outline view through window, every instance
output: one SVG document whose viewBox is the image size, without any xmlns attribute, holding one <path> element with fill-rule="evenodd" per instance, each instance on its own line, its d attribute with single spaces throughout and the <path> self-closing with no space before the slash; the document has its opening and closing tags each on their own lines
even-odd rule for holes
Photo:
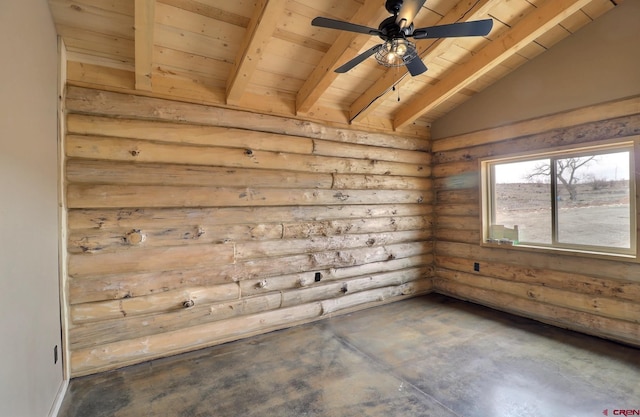
<svg viewBox="0 0 640 417">
<path fill-rule="evenodd" d="M 633 148 L 630 144 L 565 152 L 561 152 L 483 162 L 485 202 L 485 240 L 490 243 L 536 246 L 587 251 L 627 254 L 635 254 L 635 187 L 633 175 Z"/>
</svg>

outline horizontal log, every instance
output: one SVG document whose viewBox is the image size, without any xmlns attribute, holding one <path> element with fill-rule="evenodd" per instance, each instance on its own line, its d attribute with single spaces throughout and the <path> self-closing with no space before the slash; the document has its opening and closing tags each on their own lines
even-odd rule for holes
<svg viewBox="0 0 640 417">
<path fill-rule="evenodd" d="M 67 133 L 71 135 L 100 136 L 150 140 L 169 143 L 200 145 L 305 154 L 311 154 L 314 148 L 313 139 L 300 137 L 228 127 L 194 125 L 185 123 L 175 123 L 159 121 L 129 119 L 80 114 L 68 114 L 66 121 Z"/>
<path fill-rule="evenodd" d="M 181 288 L 216 285 L 233 282 L 235 277 L 236 265 L 220 265 L 214 268 L 207 266 L 185 266 L 173 270 L 111 274 L 99 276 L 73 277 L 68 277 L 68 300 L 71 305 L 75 304 L 107 300 L 123 299 L 142 296 Z"/>
<path fill-rule="evenodd" d="M 435 207 L 434 211 L 436 215 L 464 216 L 480 216 L 480 209 L 479 204 L 473 203 L 456 203 L 458 204 L 444 203 L 439 204 Z M 478 199 L 476 194 L 474 201 Z"/>
<path fill-rule="evenodd" d="M 634 302 L 640 301 L 640 283 L 635 281 L 623 282 L 602 278 L 595 278 L 589 275 L 591 271 L 586 274 L 559 271 L 539 268 L 534 266 L 525 266 L 493 261 L 487 262 L 479 261 L 482 275 L 495 278 L 528 284 L 544 286 L 563 290 L 578 294 L 585 294 L 594 297 L 606 297 Z M 473 269 L 474 260 L 463 258 L 437 255 L 436 262 L 437 268 L 478 274 Z"/>
<path fill-rule="evenodd" d="M 318 285 L 286 291 L 282 291 L 282 304 L 284 307 L 302 304 L 310 302 L 336 298 L 360 292 L 378 288 L 393 287 L 421 279 L 427 279 L 428 268 L 425 267 L 384 273 L 345 280 L 335 281 L 331 281 Z"/>
<path fill-rule="evenodd" d="M 237 242 L 236 247 L 236 259 L 240 261 L 257 258 L 283 256 L 304 253 L 311 253 L 323 251 L 330 251 L 381 246 L 405 242 L 414 242 L 428 240 L 431 236 L 431 229 L 415 230 L 379 233 L 355 234 L 348 234 L 336 236 L 321 236 L 305 239 L 289 239 L 253 242 Z"/>
<path fill-rule="evenodd" d="M 426 294 L 433 292 L 431 280 L 420 280 L 408 283 L 398 287 L 393 287 L 398 295 L 385 296 L 385 294 L 376 298 L 372 301 L 357 302 L 362 298 L 358 297 L 359 293 L 337 299 L 339 304 L 338 309 L 328 314 L 329 317 L 343 315 L 382 305 L 388 304 Z M 327 309 L 331 309 L 330 305 Z M 346 297 L 353 297 L 349 299 Z M 380 291 L 378 290 L 371 291 Z"/>
<path fill-rule="evenodd" d="M 269 277 L 262 279 L 254 279 L 244 280 L 239 282 L 242 296 L 268 293 L 307 287 L 317 285 L 322 282 L 334 281 L 366 275 L 382 273 L 418 267 L 428 268 L 427 276 L 432 276 L 433 272 L 432 262 L 434 257 L 430 253 L 410 257 L 371 263 L 349 267 L 324 269 L 305 273 L 285 275 Z"/>
<path fill-rule="evenodd" d="M 71 341 L 71 349 L 75 350 L 105 344 L 176 330 L 187 327 L 276 309 L 281 306 L 281 293 L 272 293 L 229 301 L 180 309 L 168 312 L 142 316 L 129 316 L 117 319 L 79 324 L 73 324 L 69 331 L 69 337 Z"/>
<path fill-rule="evenodd" d="M 330 173 L 308 173 L 249 168 L 231 168 L 190 165 L 163 164 L 80 159 L 68 159 L 66 165 L 66 178 L 69 183 L 85 183 L 132 185 L 217 186 L 236 187 L 309 188 L 332 188 L 333 178 Z M 421 184 L 420 179 L 414 177 L 398 177 L 397 182 L 401 182 L 403 178 L 419 180 L 415 183 L 405 179 L 404 184 Z M 392 176 L 382 176 L 381 182 L 384 178 L 395 184 Z"/>
<path fill-rule="evenodd" d="M 317 269 L 313 271 L 309 271 L 298 273 L 265 277 L 254 278 L 243 280 L 238 282 L 242 296 L 250 296 L 258 294 L 275 293 L 280 294 L 283 290 L 296 289 L 317 285 L 321 282 L 331 281 L 330 274 L 331 269 L 327 268 L 325 269 Z"/>
<path fill-rule="evenodd" d="M 359 248 L 347 250 L 320 252 L 304 255 L 298 255 L 276 258 L 257 259 L 242 263 L 243 268 L 236 275 L 238 280 L 266 278 L 274 276 L 304 272 L 313 272 L 330 268 L 341 268 L 416 256 L 432 252 L 433 242 L 412 242 L 369 248 Z"/>
<path fill-rule="evenodd" d="M 325 300 L 321 302 L 322 308 L 322 315 L 328 315 L 338 311 L 373 302 L 382 302 L 389 298 L 405 295 L 416 295 L 430 292 L 432 289 L 432 284 L 430 279 L 425 279 L 404 284 L 399 286 L 382 288 L 365 291 L 329 300 Z"/>
<path fill-rule="evenodd" d="M 443 241 L 457 242 L 473 244 L 478 244 L 482 241 L 481 230 L 450 229 L 438 228 L 434 233 L 434 237 L 438 242 Z"/>
<path fill-rule="evenodd" d="M 89 253 L 83 254 L 71 254 L 68 258 L 68 275 L 77 278 L 88 276 L 94 276 L 132 272 L 150 272 L 207 265 L 222 265 L 234 263 L 234 244 L 218 244 L 216 245 L 197 245 L 185 247 L 145 248 L 131 249 L 112 253 L 94 254 Z"/>
<path fill-rule="evenodd" d="M 290 223 L 295 222 L 321 221 L 345 219 L 369 219 L 380 217 L 429 215 L 433 209 L 430 204 L 408 204 L 351 205 L 347 204 L 338 206 L 290 206 L 268 207 L 196 208 L 146 208 L 124 209 L 70 209 L 67 213 L 67 221 L 69 229 L 83 229 L 96 228 L 105 230 L 115 228 L 136 229 L 174 227 L 180 227 L 186 224 L 196 224 L 204 227 L 208 227 L 225 224 L 248 224 L 282 222 Z"/>
<path fill-rule="evenodd" d="M 68 86 L 66 97 L 66 108 L 69 113 L 85 113 L 109 116 L 137 115 L 140 119 L 159 120 L 246 129 L 282 134 L 345 142 L 412 150 L 429 150 L 430 142 L 424 139 L 410 138 L 393 135 L 335 128 L 311 122 L 297 120 L 290 118 L 266 115 L 207 106 L 98 90 L 72 86 Z"/>
<path fill-rule="evenodd" d="M 425 193 L 414 190 L 329 190 L 305 189 L 292 191 L 288 189 L 268 188 L 199 187 L 99 185 L 70 184 L 67 188 L 67 207 L 72 208 L 121 208 L 150 207 L 154 208 L 183 207 L 233 207 L 299 205 L 384 204 L 397 203 L 425 203 Z"/>
<path fill-rule="evenodd" d="M 388 175 L 427 177 L 431 174 L 429 164 L 410 164 L 398 162 L 306 155 L 247 149 L 160 143 L 140 140 L 107 137 L 68 135 L 66 139 L 66 157 L 73 158 L 96 159 L 100 160 L 213 166 L 233 168 L 255 168 L 280 170 L 284 167 L 291 171 L 323 173 L 342 173 Z"/>
<path fill-rule="evenodd" d="M 518 250 L 510 247 L 482 247 L 476 244 L 470 244 L 451 242 L 438 242 L 438 255 L 478 260 L 486 262 L 501 262 L 523 266 L 534 267 L 546 270 L 554 270 L 559 272 L 583 274 L 604 279 L 617 280 L 621 282 L 633 282 L 633 277 L 640 276 L 640 264 L 624 258 L 613 260 L 577 256 L 560 252 L 556 253 L 541 253 Z"/>
<path fill-rule="evenodd" d="M 443 164 L 434 164 L 432 170 L 433 178 L 442 178 L 459 176 L 466 181 L 470 181 L 469 178 L 472 178 L 473 173 L 477 174 L 479 171 L 479 162 L 475 160 L 471 160 L 472 161 L 455 162 Z"/>
<path fill-rule="evenodd" d="M 436 203 L 436 207 L 438 207 L 442 204 L 449 205 L 464 204 L 462 205 L 476 204 L 479 208 L 480 197 L 480 193 L 478 189 L 464 189 L 462 190 L 440 190 L 435 193 Z"/>
<path fill-rule="evenodd" d="M 433 273 L 433 254 L 430 252 L 425 252 L 409 257 L 396 259 L 353 266 L 337 268 L 331 268 L 327 279 L 339 279 L 383 272 L 390 272 L 395 270 L 416 267 L 430 267 L 427 276 L 431 277 Z"/>
<path fill-rule="evenodd" d="M 336 281 L 324 283 L 313 287 L 301 288 L 290 291 L 284 291 L 282 294 L 283 307 L 293 306 L 315 301 L 318 301 L 342 296 L 346 290 L 346 286 L 345 283 Z"/>
<path fill-rule="evenodd" d="M 415 151 L 398 149 L 394 149 L 376 146 L 357 144 L 341 143 L 325 140 L 314 139 L 313 154 L 318 155 L 360 159 L 392 161 L 408 163 L 420 165 L 430 165 L 431 157 L 430 153 L 422 151 Z"/>
<path fill-rule="evenodd" d="M 360 218 L 360 219 L 316 221 L 289 223 L 283 224 L 283 231 L 282 235 L 284 239 L 306 238 L 314 236 L 329 236 L 347 234 L 385 232 L 395 231 L 418 230 L 430 229 L 432 222 L 431 216 L 400 216 L 395 217 Z"/>
<path fill-rule="evenodd" d="M 433 248 L 433 243 L 425 241 L 423 242 L 400 243 L 386 246 L 380 246 L 369 248 L 359 248 L 348 250 L 324 252 L 309 254 L 309 265 L 312 268 L 305 268 L 306 271 L 325 268 L 335 268 L 366 264 L 372 262 L 377 262 L 412 256 L 429 252 Z"/>
<path fill-rule="evenodd" d="M 476 273 L 470 273 L 437 268 L 434 275 L 440 279 L 445 279 L 466 285 L 497 292 L 504 293 L 526 299 L 530 299 L 556 306 L 581 311 L 600 316 L 640 323 L 640 304 L 611 298 L 546 287 L 547 286 L 505 280 L 489 277 Z"/>
<path fill-rule="evenodd" d="M 68 159 L 66 166 L 66 178 L 71 183 L 103 183 L 129 185 L 180 185 L 254 187 L 347 189 L 403 189 L 430 190 L 432 181 L 427 178 L 404 176 L 378 175 L 310 173 L 249 168 L 231 168 L 190 165 L 162 164 L 76 159 Z"/>
<path fill-rule="evenodd" d="M 398 190 L 403 189 L 428 190 L 432 190 L 432 180 L 429 178 L 423 178 L 407 176 L 387 175 L 369 175 L 347 174 L 333 174 L 334 181 L 331 188 L 336 189 L 393 189 Z"/>
<path fill-rule="evenodd" d="M 432 267 L 426 266 L 421 267 L 370 275 L 365 277 L 361 277 L 342 281 L 343 285 L 341 291 L 345 294 L 353 294 L 353 293 L 391 286 L 396 286 L 419 280 L 431 280 L 430 272 Z"/>
<path fill-rule="evenodd" d="M 151 272 L 131 272 L 113 273 L 101 271 L 103 275 L 94 274 L 85 276 L 70 275 L 68 282 L 69 290 L 69 303 L 74 304 L 93 301 L 108 300 L 136 297 L 182 288 L 213 285 L 244 280 L 262 280 L 266 278 L 292 274 L 305 273 L 311 274 L 331 268 L 342 268 L 426 255 L 432 252 L 433 242 L 412 242 L 369 248 L 359 248 L 347 250 L 322 252 L 300 255 L 259 259 L 234 264 L 218 265 L 214 268 L 207 267 L 202 259 L 198 262 L 179 264 L 172 270 L 155 270 Z M 85 258 L 103 255 L 71 255 Z M 215 261 L 215 257 L 206 257 L 205 259 Z M 366 274 L 367 269 L 363 268 L 361 273 Z M 381 268 L 378 264 L 371 269 Z M 427 257 L 425 262 L 430 262 L 431 258 Z"/>
<path fill-rule="evenodd" d="M 186 225 L 182 227 L 158 229 L 110 229 L 106 230 L 92 229 L 75 229 L 69 232 L 67 249 L 69 253 L 100 253 L 109 252 L 142 246 L 151 247 L 209 244 L 224 243 L 240 241 L 279 239 L 283 237 L 283 224 L 247 224 L 245 225 L 217 225 L 205 227 L 198 225 Z"/>
<path fill-rule="evenodd" d="M 72 305 L 69 314 L 72 323 L 80 323 L 107 320 L 117 318 L 166 312 L 188 308 L 197 305 L 205 305 L 240 298 L 240 292 L 237 283 L 229 283 L 207 287 L 186 288 L 162 293 L 139 297 L 127 298 L 119 300 L 105 301 Z"/>
<path fill-rule="evenodd" d="M 158 334 L 121 341 L 103 345 L 99 347 L 73 350 L 70 357 L 71 373 L 74 377 L 121 367 L 131 364 L 193 350 L 249 336 L 258 333 L 288 327 L 297 322 L 302 322 L 319 316 L 322 312 L 319 302 L 304 305 L 285 308 L 203 324 Z"/>
<path fill-rule="evenodd" d="M 481 229 L 481 221 L 479 217 L 475 216 L 454 216 L 440 215 L 437 219 L 436 225 L 436 229 L 450 229 L 457 230 L 476 231 Z"/>
<path fill-rule="evenodd" d="M 447 280 L 435 279 L 434 284 L 439 293 L 482 304 L 489 307 L 535 319 L 547 323 L 581 332 L 615 340 L 633 345 L 640 346 L 640 324 L 626 321 L 603 317 L 584 312 L 543 303 L 536 300 L 526 299 L 508 294 L 498 293 L 494 291 L 477 288 Z"/>
</svg>

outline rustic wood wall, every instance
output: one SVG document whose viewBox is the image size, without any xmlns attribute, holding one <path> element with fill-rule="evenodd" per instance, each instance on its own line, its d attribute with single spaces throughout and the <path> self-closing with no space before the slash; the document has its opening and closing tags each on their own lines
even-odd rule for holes
<svg viewBox="0 0 640 417">
<path fill-rule="evenodd" d="M 435 141 L 433 145 L 433 178 L 436 197 L 435 210 L 435 291 L 576 330 L 640 346 L 640 265 L 636 260 L 614 259 L 600 259 L 557 254 L 538 253 L 502 248 L 480 247 L 481 229 L 479 174 L 479 158 L 552 148 L 556 146 L 580 145 L 599 140 L 634 139 L 636 143 L 636 168 L 640 167 L 639 135 L 640 131 L 640 98 L 632 98 L 520 123 Z M 480 263 L 480 272 L 474 272 L 474 262 Z M 640 185 L 640 174 L 636 171 L 636 183 Z"/>
<path fill-rule="evenodd" d="M 68 276 L 66 286 L 71 376 L 80 376 L 281 328 L 430 291 L 433 265 L 431 164 L 427 140 L 332 128 L 308 122 L 112 92 L 69 86 L 66 99 L 65 175 L 66 184 Z"/>
</svg>

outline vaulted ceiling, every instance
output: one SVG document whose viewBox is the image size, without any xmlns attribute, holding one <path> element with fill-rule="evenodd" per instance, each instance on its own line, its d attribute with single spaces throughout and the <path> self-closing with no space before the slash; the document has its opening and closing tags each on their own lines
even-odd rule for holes
<svg viewBox="0 0 640 417">
<path fill-rule="evenodd" d="M 430 123 L 518 67 L 599 17 L 623 0 L 427 0 L 414 21 L 416 28 L 490 18 L 495 22 L 488 36 L 416 40 L 418 51 L 429 70 L 414 78 L 404 68 L 386 68 L 371 57 L 347 73 L 337 74 L 334 69 L 382 41 L 378 37 L 312 26 L 311 21 L 317 15 L 377 28 L 380 21 L 389 16 L 382 0 L 49 0 L 56 27 L 65 44 L 69 83 L 94 86 L 118 91 L 129 90 L 142 94 L 292 117 L 334 125 L 352 124 L 357 128 L 379 131 L 396 131 L 419 135 L 426 131 Z"/>
</svg>

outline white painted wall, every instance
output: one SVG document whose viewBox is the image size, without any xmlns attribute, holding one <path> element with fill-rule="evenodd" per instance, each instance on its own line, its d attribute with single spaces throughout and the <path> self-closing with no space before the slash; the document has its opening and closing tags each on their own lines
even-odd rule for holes
<svg viewBox="0 0 640 417">
<path fill-rule="evenodd" d="M 514 122 L 640 94 L 640 0 L 626 0 L 570 37 L 566 38 L 545 52 L 445 115 L 432 124 L 432 138 L 436 139 L 508 124 Z"/>
<path fill-rule="evenodd" d="M 1 0 L 0 5 L 0 339 L 0 417 L 34 417 L 47 416 L 63 383 L 61 360 L 55 365 L 53 350 L 56 344 L 61 353 L 58 270 L 57 94 L 58 65 L 56 33 L 46 0 Z"/>
</svg>

